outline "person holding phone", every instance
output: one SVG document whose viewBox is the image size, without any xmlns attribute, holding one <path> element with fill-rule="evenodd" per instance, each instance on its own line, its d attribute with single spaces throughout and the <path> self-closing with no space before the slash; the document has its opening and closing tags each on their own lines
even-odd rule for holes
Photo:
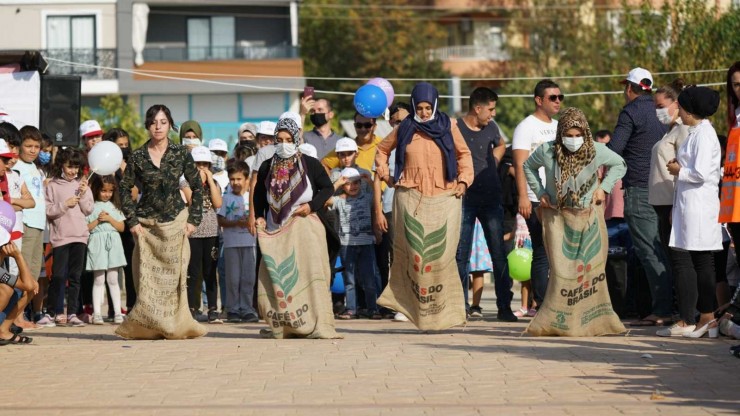
<svg viewBox="0 0 740 416">
<path fill-rule="evenodd" d="M 321 160 L 336 147 L 336 143 L 341 137 L 332 130 L 332 120 L 334 117 L 333 107 L 330 101 L 324 98 L 315 99 L 314 91 L 313 87 L 306 87 L 304 90 L 304 96 L 302 99 L 302 107 L 308 107 L 309 118 L 314 127 L 312 130 L 303 132 L 303 141 L 314 146 L 317 151 L 317 158 Z"/>
</svg>

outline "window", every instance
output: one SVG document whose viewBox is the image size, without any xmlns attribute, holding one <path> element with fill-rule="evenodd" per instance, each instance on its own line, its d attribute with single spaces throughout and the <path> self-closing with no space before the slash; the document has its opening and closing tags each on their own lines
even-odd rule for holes
<svg viewBox="0 0 740 416">
<path fill-rule="evenodd" d="M 232 17 L 204 17 L 202 18 L 189 18 L 187 21 L 187 37 L 188 59 L 193 60 L 220 59 L 233 59 L 235 48 L 235 19 Z"/>
<path fill-rule="evenodd" d="M 51 57 L 76 62 L 92 64 L 96 64 L 96 19 L 94 15 L 62 16 L 48 16 L 46 22 L 47 29 L 46 33 L 47 39 L 47 52 Z M 95 71 L 91 67 L 90 70 Z"/>
</svg>

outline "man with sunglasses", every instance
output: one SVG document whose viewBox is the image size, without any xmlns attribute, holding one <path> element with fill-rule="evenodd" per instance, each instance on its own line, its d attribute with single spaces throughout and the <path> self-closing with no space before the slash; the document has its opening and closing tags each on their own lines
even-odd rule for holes
<svg viewBox="0 0 740 416">
<path fill-rule="evenodd" d="M 652 95 L 653 78 L 650 72 L 642 68 L 638 67 L 631 70 L 625 79 L 620 82 L 624 85 L 624 95 L 627 102 L 620 113 L 611 140 L 607 146 L 625 159 L 627 166 L 627 172 L 623 179 L 624 197 L 624 216 L 628 226 L 637 258 L 641 264 L 650 287 L 651 303 L 644 296 L 638 296 L 636 309 L 644 315 L 649 309 L 649 314 L 631 325 L 636 326 L 662 326 L 668 324 L 672 314 L 673 300 L 671 279 L 667 267 L 667 256 L 663 249 L 659 235 L 657 214 L 648 201 L 648 181 L 651 161 L 652 147 L 665 135 L 665 126 L 658 120 Z M 635 287 L 639 288 L 640 284 L 635 282 Z"/>
<path fill-rule="evenodd" d="M 512 145 L 517 187 L 519 198 L 519 212 L 526 220 L 532 242 L 533 256 L 531 268 L 531 282 L 534 298 L 537 308 L 541 306 L 547 289 L 549 266 L 542 235 L 542 226 L 536 214 L 536 209 L 539 205 L 539 200 L 528 185 L 524 174 L 523 165 L 527 159 L 541 144 L 554 140 L 556 135 L 557 123 L 553 118 L 560 110 L 561 104 L 565 98 L 557 84 L 551 80 L 547 79 L 538 82 L 535 87 L 534 94 L 535 112 L 519 123 L 514 132 Z M 539 174 L 544 186 L 545 180 L 544 169 L 540 169 Z"/>
<path fill-rule="evenodd" d="M 358 155 L 355 163 L 360 167 L 368 171 L 372 171 L 376 152 L 377 146 L 383 139 L 374 134 L 376 126 L 376 122 L 375 118 L 367 118 L 355 112 L 354 119 L 354 126 L 357 134 L 355 140 L 358 147 Z M 328 172 L 340 166 L 340 162 L 335 151 L 332 151 L 324 157 L 322 161 Z"/>
</svg>

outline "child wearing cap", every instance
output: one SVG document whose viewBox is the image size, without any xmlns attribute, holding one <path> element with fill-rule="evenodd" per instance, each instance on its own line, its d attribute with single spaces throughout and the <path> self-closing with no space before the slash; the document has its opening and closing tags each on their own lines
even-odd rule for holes
<svg viewBox="0 0 740 416">
<path fill-rule="evenodd" d="M 13 275 L 0 266 L 0 346 L 8 345 L 27 344 L 32 342 L 31 338 L 12 332 L 12 323 L 21 319 L 22 313 L 28 302 L 38 291 L 38 283 L 33 279 L 20 251 L 12 241 L 20 236 L 14 234 L 15 217 L 13 207 L 5 201 L 0 201 L 0 264 L 4 263 L 6 258 L 12 258 L 18 265 L 19 271 L 17 275 Z"/>
<path fill-rule="evenodd" d="M 80 135 L 84 143 L 85 147 L 85 151 L 89 152 L 95 145 L 101 141 L 104 133 L 98 121 L 94 120 L 85 120 L 80 126 Z"/>
<path fill-rule="evenodd" d="M 228 173 L 226 171 L 226 160 L 228 153 L 228 148 L 226 143 L 223 139 L 215 138 L 208 141 L 208 147 L 211 153 L 211 160 L 212 164 L 211 169 L 213 173 L 214 180 L 218 183 L 221 189 L 222 193 L 226 192 L 226 189 L 229 183 Z"/>
<path fill-rule="evenodd" d="M 340 172 L 340 179 L 336 182 L 341 183 L 342 194 L 331 199 L 330 205 L 337 214 L 339 220 L 340 256 L 345 269 L 343 274 L 346 293 L 346 311 L 339 315 L 338 319 L 352 319 L 358 317 L 356 283 L 362 288 L 368 317 L 372 319 L 382 319 L 377 307 L 377 299 L 380 288 L 380 278 L 376 262 L 374 245 L 377 240 L 373 229 L 372 216 L 373 194 L 363 190 L 362 182 L 369 184 L 367 189 L 372 189 L 372 181 L 369 176 L 363 176 L 357 168 L 347 167 Z"/>
<path fill-rule="evenodd" d="M 217 285 L 215 277 L 211 272 L 214 260 L 217 256 L 217 245 L 218 229 L 217 210 L 222 206 L 222 195 L 221 188 L 215 180 L 211 171 L 211 151 L 205 146 L 197 146 L 191 150 L 191 154 L 198 170 L 203 188 L 203 202 L 202 219 L 195 231 L 189 238 L 191 253 L 187 281 L 189 306 L 194 319 L 205 322 L 209 317 L 204 316 L 200 310 L 202 303 L 201 297 L 203 281 L 205 280 L 207 300 L 210 316 L 214 313 L 217 317 Z"/>
<path fill-rule="evenodd" d="M 355 141 L 347 137 L 337 140 L 335 148 L 335 152 L 339 162 L 339 167 L 332 169 L 330 174 L 330 178 L 337 192 L 341 194 L 341 189 L 345 182 L 342 178 L 341 172 L 347 168 L 352 168 L 357 170 L 362 177 L 371 181 L 361 181 L 362 192 L 372 194 L 373 189 L 372 178 L 372 174 L 367 170 L 357 166 L 356 162 L 358 155 L 358 147 Z"/>
</svg>

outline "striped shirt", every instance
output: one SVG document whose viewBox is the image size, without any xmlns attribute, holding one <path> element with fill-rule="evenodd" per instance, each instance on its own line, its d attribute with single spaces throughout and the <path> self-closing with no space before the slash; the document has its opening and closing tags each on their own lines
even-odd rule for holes
<svg viewBox="0 0 740 416">
<path fill-rule="evenodd" d="M 651 161 L 652 147 L 662 138 L 666 131 L 666 127 L 657 119 L 654 101 L 650 95 L 641 95 L 625 105 L 619 115 L 617 123 L 608 146 L 612 150 L 623 157 L 627 165 L 627 172 L 623 180 L 625 187 L 633 186 L 647 189 Z"/>
</svg>

